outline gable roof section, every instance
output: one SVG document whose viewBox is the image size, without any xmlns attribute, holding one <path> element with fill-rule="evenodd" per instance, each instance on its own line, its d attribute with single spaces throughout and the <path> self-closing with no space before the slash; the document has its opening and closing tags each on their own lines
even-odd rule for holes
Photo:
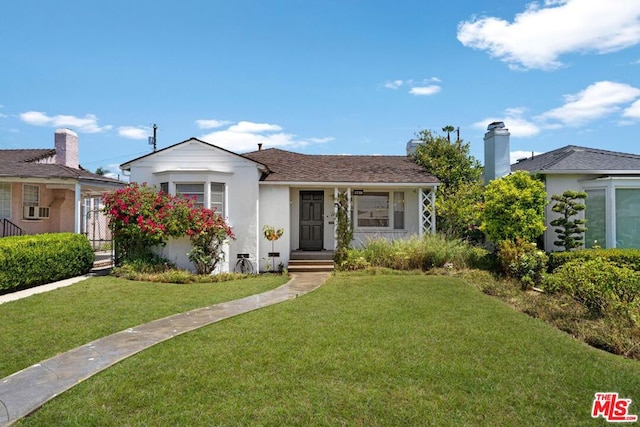
<svg viewBox="0 0 640 427">
<path fill-rule="evenodd" d="M 535 173 L 619 173 L 640 173 L 640 155 L 610 151 L 571 145 L 523 160 L 510 166 L 512 171 L 523 170 Z"/>
<path fill-rule="evenodd" d="M 131 164 L 140 160 L 145 159 L 149 157 L 157 155 L 157 154 L 175 149 L 182 145 L 193 142 L 197 142 L 204 145 L 214 149 L 217 149 L 237 157 L 257 163 L 266 170 L 268 168 L 263 164 L 258 161 L 251 159 L 228 150 L 210 143 L 201 140 L 193 137 L 186 140 L 172 145 L 156 151 L 139 157 L 129 161 L 120 165 L 120 168 L 124 170 L 130 170 Z"/>
<path fill-rule="evenodd" d="M 78 179 L 123 184 L 123 182 L 118 180 L 102 176 L 88 171 L 81 167 L 78 169 L 70 168 L 63 165 L 52 163 L 55 149 L 12 149 L 10 150 L 0 150 L 0 177 L 21 178 L 41 178 Z M 43 160 L 52 161 L 45 163 L 37 163 Z"/>
<path fill-rule="evenodd" d="M 290 182 L 313 183 L 329 182 L 378 183 L 422 183 L 435 184 L 439 182 L 436 177 L 432 175 L 423 167 L 417 164 L 409 156 L 375 156 L 353 155 L 310 155 L 291 152 L 274 148 L 270 148 L 245 154 L 243 156 L 268 166 L 270 173 L 263 176 L 262 180 L 268 182 Z"/>
</svg>

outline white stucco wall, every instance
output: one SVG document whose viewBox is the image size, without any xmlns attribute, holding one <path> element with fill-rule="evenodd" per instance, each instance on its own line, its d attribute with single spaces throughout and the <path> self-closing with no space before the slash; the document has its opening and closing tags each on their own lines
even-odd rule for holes
<svg viewBox="0 0 640 427">
<path fill-rule="evenodd" d="M 277 269 L 278 264 L 282 262 L 285 266 L 288 265 L 290 255 L 293 230 L 291 224 L 291 218 L 289 214 L 289 208 L 292 206 L 290 198 L 290 190 L 288 186 L 268 185 L 264 184 L 260 186 L 259 209 L 259 215 L 260 219 L 259 226 L 259 261 L 260 271 L 265 271 L 267 262 Z M 263 236 L 262 230 L 265 225 L 269 225 L 277 229 L 282 228 L 284 231 L 284 235 L 273 244 Z M 267 259 L 268 252 L 280 252 L 280 258 Z"/>
<path fill-rule="evenodd" d="M 238 253 L 249 253 L 252 264 L 257 265 L 258 231 L 258 207 L 259 191 L 258 184 L 261 174 L 257 163 L 221 149 L 196 141 L 188 141 L 131 163 L 130 182 L 146 183 L 160 187 L 160 183 L 169 182 L 169 193 L 175 194 L 175 183 L 205 183 L 205 206 L 208 206 L 209 199 L 208 190 L 210 183 L 225 183 L 225 215 L 237 239 L 230 242 L 227 255 L 220 271 L 233 271 Z M 171 240 L 161 253 L 182 268 L 193 270 L 193 266 L 186 255 L 190 248 L 188 239 Z"/>
</svg>

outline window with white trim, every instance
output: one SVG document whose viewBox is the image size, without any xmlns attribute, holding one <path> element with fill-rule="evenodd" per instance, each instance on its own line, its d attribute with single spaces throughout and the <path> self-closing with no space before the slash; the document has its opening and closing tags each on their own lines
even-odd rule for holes
<svg viewBox="0 0 640 427">
<path fill-rule="evenodd" d="M 357 206 L 356 219 L 358 227 L 368 227 L 389 228 L 389 192 L 367 192 L 357 197 Z"/>
<path fill-rule="evenodd" d="M 393 211 L 393 217 L 394 229 L 400 230 L 404 229 L 405 225 L 405 196 L 404 192 L 394 192 Z"/>
<path fill-rule="evenodd" d="M 392 192 L 384 191 L 374 192 L 372 191 L 356 196 L 355 207 L 356 205 L 355 218 L 357 228 L 382 228 L 400 230 L 404 230 L 405 226 L 405 192 Z"/>
<path fill-rule="evenodd" d="M 210 185 L 210 209 L 214 209 L 217 213 L 224 216 L 225 214 L 224 206 L 225 194 L 225 183 L 215 183 L 211 182 Z"/>
<path fill-rule="evenodd" d="M 4 218 L 9 219 L 11 218 L 11 191 L 12 183 L 0 183 L 0 218 Z"/>
<path fill-rule="evenodd" d="M 176 183 L 176 194 L 192 200 L 193 200 L 196 206 L 204 207 L 204 183 Z"/>
<path fill-rule="evenodd" d="M 39 206 L 39 186 L 27 184 L 23 184 L 23 207 L 34 206 Z"/>
</svg>

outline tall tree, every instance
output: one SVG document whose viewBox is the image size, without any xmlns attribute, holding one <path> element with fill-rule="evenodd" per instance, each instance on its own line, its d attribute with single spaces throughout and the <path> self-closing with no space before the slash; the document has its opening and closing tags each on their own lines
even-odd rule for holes
<svg viewBox="0 0 640 427">
<path fill-rule="evenodd" d="M 423 143 L 418 146 L 414 155 L 415 161 L 423 166 L 441 181 L 436 198 L 436 227 L 438 231 L 452 237 L 474 240 L 481 237 L 478 228 L 480 221 L 478 205 L 482 194 L 482 168 L 480 162 L 470 155 L 470 148 L 469 144 L 457 139 L 453 143 L 446 136 L 436 135 L 427 129 L 417 133 L 417 138 Z M 454 130 L 453 126 L 446 126 L 445 131 L 449 129 Z"/>
<path fill-rule="evenodd" d="M 108 169 L 105 168 L 101 166 L 96 169 L 95 174 L 102 176 L 105 176 L 107 172 L 108 174 Z"/>
</svg>

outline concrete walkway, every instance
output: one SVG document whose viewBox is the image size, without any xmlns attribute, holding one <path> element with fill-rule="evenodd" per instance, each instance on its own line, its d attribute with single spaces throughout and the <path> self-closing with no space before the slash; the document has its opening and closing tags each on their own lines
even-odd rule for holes
<svg viewBox="0 0 640 427">
<path fill-rule="evenodd" d="M 102 338 L 39 363 L 0 380 L 0 425 L 8 425 L 36 410 L 49 400 L 84 380 L 126 358 L 154 345 L 179 335 L 227 318 L 295 298 L 318 288 L 330 277 L 331 273 L 327 272 L 293 273 L 289 282 L 273 290 L 232 301 L 218 304 L 161 319 Z"/>
</svg>

